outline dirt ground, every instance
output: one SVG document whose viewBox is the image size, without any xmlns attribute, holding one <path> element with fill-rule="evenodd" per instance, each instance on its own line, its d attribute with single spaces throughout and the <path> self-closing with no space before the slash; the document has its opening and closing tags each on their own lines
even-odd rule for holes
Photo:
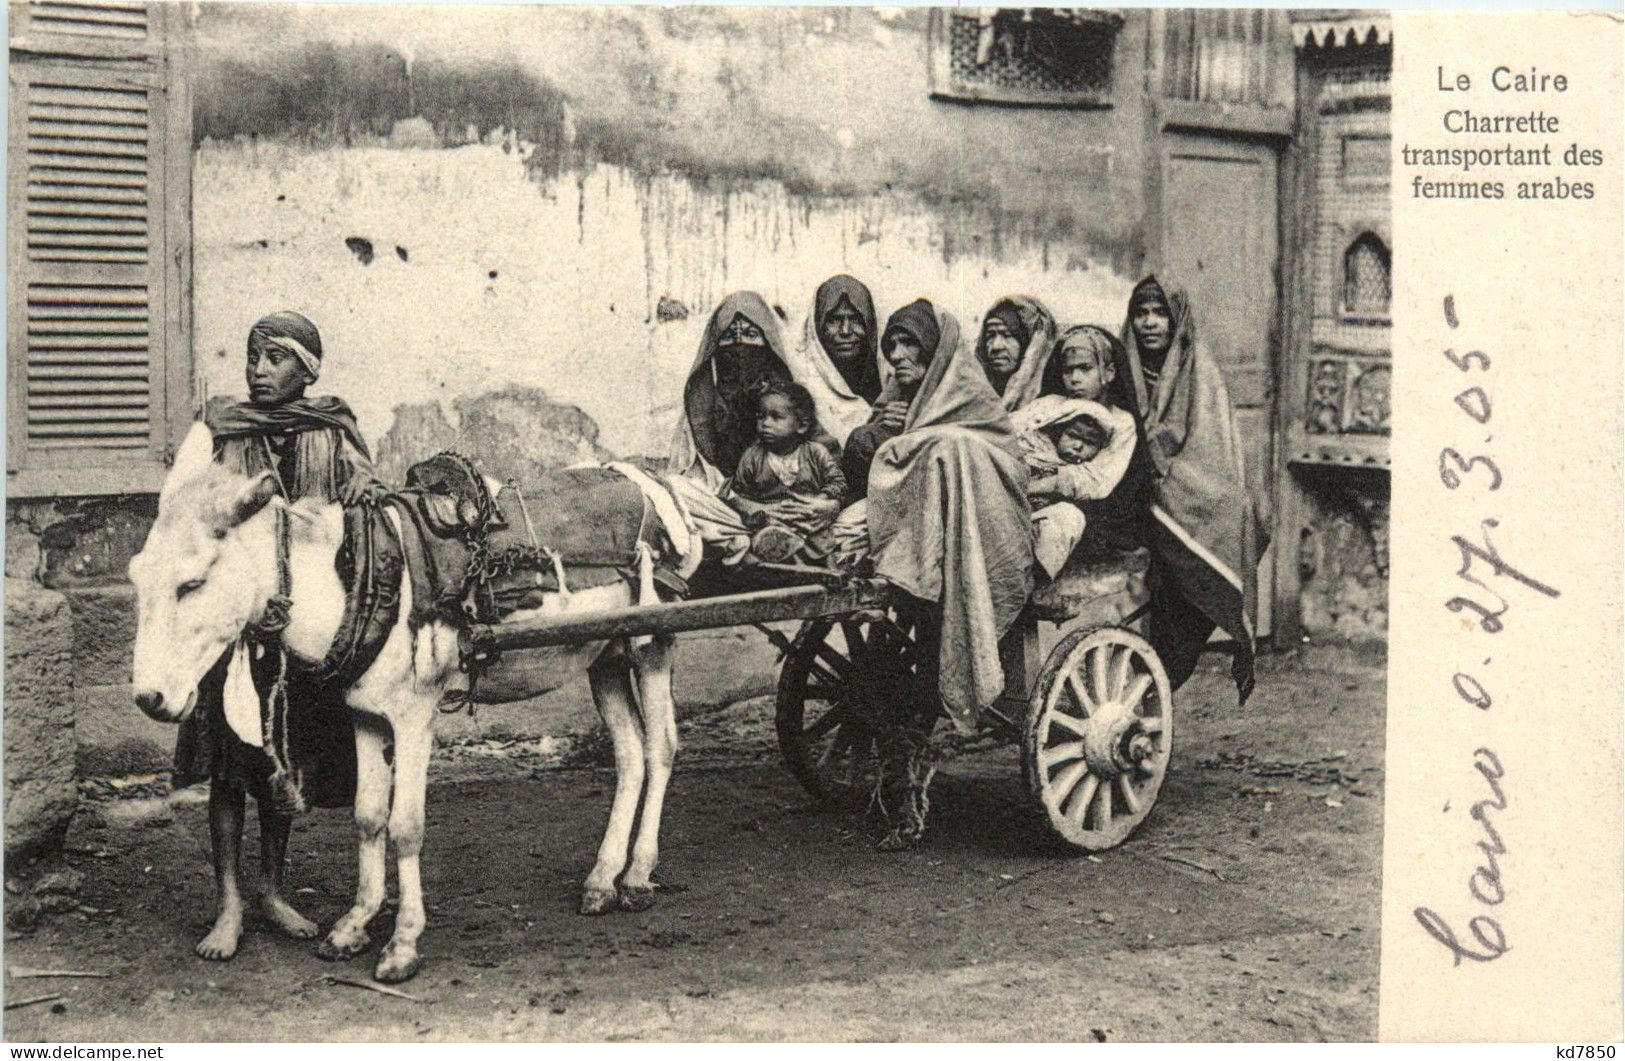
<svg viewBox="0 0 1625 1061">
<path fill-rule="evenodd" d="M 55 993 L 63 999 L 5 1013 L 7 1041 L 372 1040 L 1366 1040 L 1376 1035 L 1384 686 L 1381 660 L 1320 655 L 1266 657 L 1254 698 L 1239 711 L 1217 658 L 1179 695 L 1174 767 L 1148 823 L 1121 848 L 1096 856 L 1057 854 L 1025 816 L 1018 761 L 1009 747 L 960 758 L 935 782 L 930 836 L 913 852 L 877 853 L 862 822 L 813 807 L 777 760 L 766 700 L 684 721 L 686 745 L 668 803 L 660 877 L 669 888 L 652 911 L 586 920 L 572 911 L 608 808 L 609 771 L 548 766 L 529 749 L 456 748 L 436 762 L 423 864 L 431 920 L 423 939 L 424 970 L 397 999 L 327 979 L 369 980 L 375 953 L 339 966 L 317 960 L 313 944 L 278 937 L 252 916 L 238 957 L 226 964 L 206 964 L 191 953 L 213 913 L 205 809 L 195 796 L 99 804 L 78 816 L 66 864 L 84 875 L 75 907 L 6 937 L 7 1001 Z M 355 873 L 351 824 L 341 811 L 311 813 L 296 825 L 290 880 L 304 913 L 327 925 L 347 907 Z M 107 979 L 14 979 L 21 967 L 105 971 Z M 386 907 L 371 935 L 386 939 L 393 914 Z"/>
</svg>

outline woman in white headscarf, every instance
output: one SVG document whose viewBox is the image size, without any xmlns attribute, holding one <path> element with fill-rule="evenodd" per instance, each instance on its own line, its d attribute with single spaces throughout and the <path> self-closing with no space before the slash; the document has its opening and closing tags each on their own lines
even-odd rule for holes
<svg viewBox="0 0 1625 1061">
<path fill-rule="evenodd" d="M 836 439 L 843 441 L 856 429 L 869 421 L 882 386 L 877 356 L 878 326 L 873 299 L 867 287 L 852 276 L 841 274 L 827 279 L 818 289 L 804 324 L 802 342 L 785 357 L 793 379 L 812 393 L 820 425 Z"/>
</svg>

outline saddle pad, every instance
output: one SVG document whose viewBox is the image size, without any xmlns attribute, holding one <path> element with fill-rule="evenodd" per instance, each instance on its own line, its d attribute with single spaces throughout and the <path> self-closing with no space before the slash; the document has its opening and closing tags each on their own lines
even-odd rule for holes
<svg viewBox="0 0 1625 1061">
<path fill-rule="evenodd" d="M 604 467 L 553 470 L 538 478 L 518 485 L 522 500 L 509 485 L 496 496 L 505 527 L 490 534 L 488 547 L 495 554 L 512 545 L 528 545 L 534 542 L 560 555 L 568 567 L 576 565 L 619 567 L 635 565 L 639 538 L 653 533 L 652 520 L 642 488 L 618 472 Z"/>
</svg>

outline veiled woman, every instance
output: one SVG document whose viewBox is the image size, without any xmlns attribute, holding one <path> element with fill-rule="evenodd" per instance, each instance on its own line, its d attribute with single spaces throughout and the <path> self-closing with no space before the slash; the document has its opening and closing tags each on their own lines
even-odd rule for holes
<svg viewBox="0 0 1625 1061">
<path fill-rule="evenodd" d="M 818 288 L 804 324 L 802 342 L 789 352 L 787 360 L 794 380 L 806 386 L 813 397 L 820 425 L 839 441 L 868 421 L 882 385 L 877 359 L 879 332 L 873 299 L 866 285 L 849 275 L 841 274 L 829 278 Z"/>
<path fill-rule="evenodd" d="M 1133 289 L 1123 327 L 1121 360 L 1117 371 L 1144 426 L 1147 453 L 1152 466 L 1150 540 L 1152 550 L 1150 638 L 1176 687 L 1189 678 L 1214 627 L 1225 629 L 1236 644 L 1232 673 L 1242 701 L 1252 690 L 1258 560 L 1269 542 L 1245 475 L 1244 454 L 1226 384 L 1218 365 L 1200 344 L 1189 297 L 1181 286 L 1149 275 Z"/>
<path fill-rule="evenodd" d="M 749 548 L 750 536 L 740 515 L 717 496 L 755 438 L 754 396 L 760 384 L 770 379 L 788 381 L 794 378 L 776 315 L 759 295 L 749 291 L 730 294 L 721 302 L 708 321 L 684 389 L 683 413 L 674 436 L 668 460 L 669 482 L 686 506 L 710 552 L 727 565 L 740 562 Z M 839 510 L 839 502 L 820 498 L 807 500 L 790 499 L 777 503 L 785 519 L 829 519 Z M 825 431 L 816 438 L 837 456 L 840 445 Z"/>
<path fill-rule="evenodd" d="M 1039 395 L 1044 370 L 1056 338 L 1056 322 L 1048 310 L 1035 299 L 1020 295 L 1003 297 L 991 307 L 983 319 L 975 347 L 976 357 L 1007 411 L 1014 411 L 1026 405 Z"/>
</svg>

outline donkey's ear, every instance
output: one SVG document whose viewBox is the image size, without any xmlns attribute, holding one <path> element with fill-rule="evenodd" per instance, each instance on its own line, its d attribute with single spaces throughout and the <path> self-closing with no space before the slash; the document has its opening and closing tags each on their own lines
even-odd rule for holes
<svg viewBox="0 0 1625 1061">
<path fill-rule="evenodd" d="M 232 506 L 229 525 L 236 526 L 258 514 L 276 495 L 276 481 L 271 472 L 267 471 L 261 473 L 251 481 L 238 496 Z"/>
</svg>

